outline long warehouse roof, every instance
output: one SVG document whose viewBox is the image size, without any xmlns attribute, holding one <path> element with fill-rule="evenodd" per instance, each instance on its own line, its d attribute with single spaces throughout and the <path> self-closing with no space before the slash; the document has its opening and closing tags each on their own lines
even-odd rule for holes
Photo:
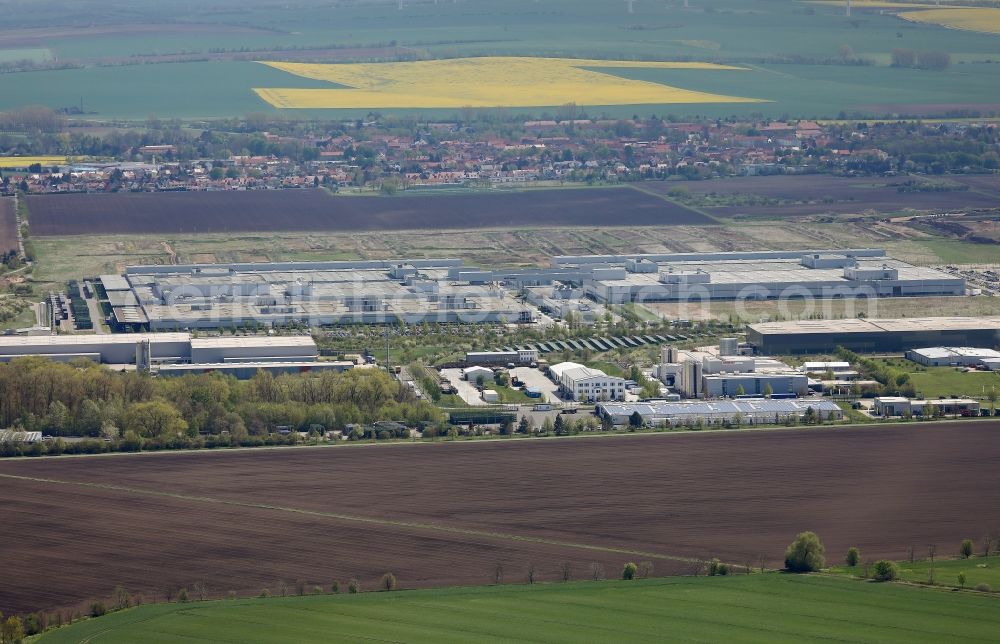
<svg viewBox="0 0 1000 644">
<path fill-rule="evenodd" d="M 196 349 L 215 348 L 253 348 L 282 346 L 280 347 L 299 346 L 315 349 L 315 343 L 310 335 L 296 335 L 294 336 L 224 336 L 197 338 L 191 338 L 191 346 Z"/>
<path fill-rule="evenodd" d="M 1000 315 L 989 317 L 943 317 L 876 319 L 810 320 L 760 323 L 748 325 L 750 329 L 762 335 L 797 334 L 871 333 L 884 332 L 909 332 L 959 330 L 1000 329 Z"/>
<path fill-rule="evenodd" d="M 102 344 L 134 344 L 146 338 L 152 342 L 187 342 L 191 339 L 189 333 L 166 333 L 134 333 L 113 335 L 109 334 L 63 335 L 7 336 L 0 336 L 0 347 L 64 346 L 72 346 Z"/>
</svg>

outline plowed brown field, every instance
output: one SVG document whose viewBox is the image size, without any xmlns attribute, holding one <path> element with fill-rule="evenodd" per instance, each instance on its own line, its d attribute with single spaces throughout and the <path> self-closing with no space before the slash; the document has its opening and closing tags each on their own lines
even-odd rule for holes
<svg viewBox="0 0 1000 644">
<path fill-rule="evenodd" d="M 165 590 L 204 581 L 216 597 L 231 589 L 245 595 L 302 579 L 313 585 L 356 577 L 371 589 L 384 571 L 394 571 L 403 587 L 490 583 L 497 562 L 503 562 L 506 583 L 524 582 L 529 564 L 536 564 L 540 580 L 557 580 L 561 563 L 570 561 L 573 578 L 587 578 L 592 561 L 601 561 L 610 575 L 617 575 L 624 561 L 653 560 L 658 574 L 690 572 L 692 565 L 669 557 L 718 557 L 740 564 L 764 557 L 769 566 L 780 566 L 785 545 L 801 530 L 817 530 L 834 562 L 855 544 L 866 559 L 904 557 L 911 544 L 921 553 L 934 542 L 940 555 L 956 554 L 961 538 L 979 538 L 1000 528 L 1000 497 L 993 492 L 1000 481 L 1000 422 L 963 422 L 827 429 L 632 436 L 628 437 L 130 455 L 0 461 L 3 496 L 0 547 L 0 610 L 7 612 L 73 606 L 85 599 L 109 595 L 115 584 L 162 599 Z"/>
<path fill-rule="evenodd" d="M 949 175 L 947 182 L 958 189 L 940 192 L 899 192 L 912 177 L 883 178 L 841 177 L 829 175 L 778 175 L 773 176 L 728 178 L 719 180 L 684 182 L 649 182 L 642 184 L 643 189 L 663 194 L 675 189 L 681 189 L 696 197 L 708 195 L 754 195 L 776 202 L 756 205 L 720 205 L 702 206 L 703 210 L 714 216 L 727 217 L 795 217 L 817 215 L 863 214 L 867 212 L 894 213 L 907 210 L 932 211 L 996 208 L 1000 184 L 1000 175 Z"/>
<path fill-rule="evenodd" d="M 333 232 L 460 229 L 572 226 L 620 226 L 624 220 L 633 226 L 706 225 L 716 223 L 701 213 L 650 194 L 627 187 L 618 188 L 534 190 L 520 192 L 382 197 L 335 197 L 322 190 L 286 190 L 38 195 L 28 197 L 33 235 L 41 235 L 313 231 Z"/>
<path fill-rule="evenodd" d="M 0 197 L 0 256 L 18 248 L 16 218 L 14 204 L 14 199 L 10 197 Z"/>
</svg>

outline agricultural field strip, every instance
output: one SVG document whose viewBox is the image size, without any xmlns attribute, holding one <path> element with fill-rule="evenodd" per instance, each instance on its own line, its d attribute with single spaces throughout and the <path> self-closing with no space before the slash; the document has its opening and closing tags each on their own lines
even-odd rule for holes
<svg viewBox="0 0 1000 644">
<path fill-rule="evenodd" d="M 65 480 L 0 473 L 0 478 L 58 485 L 64 485 L 167 498 L 177 500 L 276 511 L 343 521 L 478 537 L 501 540 L 534 543 L 616 554 L 630 555 L 697 564 L 698 559 L 650 552 L 535 537 L 421 522 L 385 519 L 340 513 L 319 511 L 283 506 L 177 493 L 104 483 Z"/>
<path fill-rule="evenodd" d="M 571 102 L 584 105 L 670 104 L 675 103 L 733 103 L 764 102 L 759 99 L 731 96 L 688 90 L 654 82 L 634 80 L 611 74 L 603 70 L 622 68 L 684 69 L 742 71 L 747 68 L 704 63 L 627 61 L 520 57 L 484 57 L 393 63 L 321 64 L 282 62 L 260 62 L 265 65 L 301 77 L 335 83 L 343 87 L 336 89 L 253 88 L 257 95 L 276 108 L 449 108 L 506 106 L 513 107 L 561 105 Z"/>
<path fill-rule="evenodd" d="M 434 196 L 352 197 L 334 196 L 323 190 L 127 193 L 36 195 L 27 198 L 34 236 L 155 233 L 209 233 L 313 231 L 352 232 L 396 230 L 456 230 L 595 226 L 604 227 L 622 223 L 609 214 L 628 210 L 631 226 L 710 225 L 717 222 L 698 211 L 670 201 L 666 197 L 626 187 L 610 188 L 547 189 Z"/>
<path fill-rule="evenodd" d="M 904 20 L 916 23 L 934 24 L 950 29 L 992 34 L 1000 34 L 1000 9 L 987 7 L 934 7 L 927 10 L 907 11 L 897 15 Z"/>
<path fill-rule="evenodd" d="M 201 635 L 219 624 L 241 624 L 226 631 L 235 641 L 255 627 L 260 639 L 323 639 L 329 632 L 375 640 L 373 629 L 378 630 L 381 642 L 405 633 L 405 641 L 440 641 L 446 634 L 472 641 L 516 640 L 541 641 L 577 641 L 605 633 L 654 640 L 668 627 L 673 639 L 688 639 L 685 633 L 698 633 L 698 642 L 737 636 L 800 640 L 831 635 L 830 629 L 845 639 L 865 633 L 870 639 L 893 641 L 922 636 L 955 637 L 954 625 L 941 622 L 943 617 L 965 626 L 965 620 L 979 623 L 984 633 L 995 620 L 982 598 L 954 597 L 934 590 L 934 595 L 892 585 L 867 586 L 826 577 L 772 575 L 765 577 L 736 577 L 716 583 L 705 578 L 478 588 L 457 588 L 392 595 L 377 593 L 346 597 L 303 597 L 211 602 L 201 605 L 151 605 L 52 632 L 43 641 L 87 641 L 109 633 L 123 641 L 167 632 L 174 637 L 196 633 Z M 771 600 L 782 618 L 759 622 L 756 613 Z M 296 622 L 270 634 L 276 618 Z M 987 641 L 974 630 L 962 633 L 963 640 Z M 157 627 L 136 631 L 134 626 L 162 620 Z M 881 612 L 890 610 L 895 617 L 889 625 L 880 616 Z M 392 603 L 392 611 L 381 610 L 387 601 Z M 509 615 L 520 616 L 512 626 Z M 354 629 L 367 628 L 362 637 Z"/>
</svg>

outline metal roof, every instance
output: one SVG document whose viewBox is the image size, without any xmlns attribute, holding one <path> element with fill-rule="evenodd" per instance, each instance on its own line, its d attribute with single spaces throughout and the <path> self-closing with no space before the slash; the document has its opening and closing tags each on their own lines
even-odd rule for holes
<svg viewBox="0 0 1000 644">
<path fill-rule="evenodd" d="M 281 347 L 294 346 L 307 347 L 315 350 L 315 343 L 310 335 L 296 335 L 294 336 L 221 336 L 198 338 L 191 338 L 191 345 L 193 349 L 230 348 L 261 348 L 281 346 Z"/>
<path fill-rule="evenodd" d="M 910 350 L 913 353 L 929 359 L 968 358 L 978 358 L 982 359 L 995 358 L 1000 358 L 1000 352 L 986 348 L 960 347 L 928 347 Z"/>
<path fill-rule="evenodd" d="M 628 416 L 637 411 L 643 416 L 660 416 L 665 417 L 687 415 L 745 414 L 768 413 L 786 413 L 805 410 L 810 407 L 817 411 L 837 411 L 841 409 L 834 403 L 827 400 L 801 399 L 762 399 L 753 399 L 705 401 L 652 401 L 640 403 L 603 403 L 599 404 L 610 414 L 617 416 Z"/>
<path fill-rule="evenodd" d="M 142 340 L 148 340 L 153 343 L 186 343 L 190 341 L 190 335 L 186 333 L 128 333 L 115 335 L 107 334 L 100 335 L 94 334 L 82 335 L 0 336 L 0 350 L 9 347 L 31 347 L 44 346 L 61 347 L 88 346 L 104 344 L 134 344 Z"/>
<path fill-rule="evenodd" d="M 131 287 L 127 280 L 122 275 L 102 275 L 98 278 L 107 292 L 117 291 L 128 291 Z"/>
<path fill-rule="evenodd" d="M 749 329 L 762 335 L 799 334 L 864 333 L 901 332 L 1000 329 L 1000 316 L 988 316 L 986 317 L 942 317 L 879 319 L 866 319 L 852 318 L 840 320 L 809 320 L 761 323 L 748 325 Z"/>
</svg>

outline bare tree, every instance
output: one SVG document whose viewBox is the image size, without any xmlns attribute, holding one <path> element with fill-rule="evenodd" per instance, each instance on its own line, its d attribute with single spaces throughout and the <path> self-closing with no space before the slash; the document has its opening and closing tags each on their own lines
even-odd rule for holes
<svg viewBox="0 0 1000 644">
<path fill-rule="evenodd" d="M 193 586 L 194 593 L 197 595 L 200 601 L 206 601 L 208 592 L 207 587 L 204 582 L 199 580 L 194 583 Z"/>
<path fill-rule="evenodd" d="M 931 544 L 928 548 L 928 556 L 930 563 L 928 583 L 932 585 L 935 583 L 935 567 L 934 565 L 936 553 L 936 544 Z"/>
<path fill-rule="evenodd" d="M 529 584 L 533 584 L 535 581 L 537 570 L 535 563 L 529 563 L 527 570 L 527 580 Z"/>
<path fill-rule="evenodd" d="M 983 549 L 984 557 L 989 557 L 993 544 L 993 535 L 988 533 L 983 539 Z"/>
<path fill-rule="evenodd" d="M 604 565 L 596 561 L 591 564 L 590 569 L 591 576 L 594 581 L 598 581 L 604 578 Z"/>
<path fill-rule="evenodd" d="M 503 563 L 498 561 L 494 566 L 493 575 L 494 582 L 497 586 L 503 584 L 504 576 L 504 567 Z"/>
<path fill-rule="evenodd" d="M 641 561 L 638 566 L 638 576 L 641 578 L 647 578 L 652 576 L 654 568 L 652 561 Z"/>
<path fill-rule="evenodd" d="M 765 572 L 765 557 L 762 553 L 760 556 L 759 554 L 759 564 L 760 572 L 763 573 Z"/>
<path fill-rule="evenodd" d="M 909 562 L 912 563 L 914 562 L 914 546 L 910 545 L 908 550 L 908 554 Z"/>
<path fill-rule="evenodd" d="M 286 582 L 282 580 L 279 583 L 278 588 L 279 592 L 279 596 L 284 597 L 288 595 L 289 588 Z"/>
<path fill-rule="evenodd" d="M 164 594 L 165 594 L 166 600 L 168 603 L 172 601 L 174 596 L 174 589 L 171 587 L 167 587 Z"/>
<path fill-rule="evenodd" d="M 127 590 L 120 585 L 115 587 L 114 592 L 114 605 L 116 610 L 127 608 L 131 605 L 131 598 Z"/>
<path fill-rule="evenodd" d="M 563 562 L 560 566 L 561 579 L 565 582 L 570 580 L 572 571 L 570 562 Z"/>
</svg>

